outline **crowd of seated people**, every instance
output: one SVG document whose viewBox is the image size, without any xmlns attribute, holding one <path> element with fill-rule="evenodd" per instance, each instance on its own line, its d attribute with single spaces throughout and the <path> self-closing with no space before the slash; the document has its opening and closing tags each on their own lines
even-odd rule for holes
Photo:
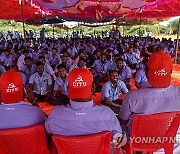
<svg viewBox="0 0 180 154">
<path fill-rule="evenodd" d="M 77 97 L 84 93 L 76 89 L 76 85 L 73 85 L 73 91 L 69 95 L 70 87 L 70 81 L 68 78 L 72 71 L 76 75 L 78 82 L 83 80 L 88 79 L 88 76 L 78 76 L 74 70 L 90 71 L 92 74 L 93 83 L 90 84 L 94 94 L 94 92 L 101 92 L 101 103 L 113 111 L 106 111 L 109 115 L 106 120 L 111 117 L 113 112 L 115 113 L 113 117 L 114 118 L 113 122 L 117 124 L 116 115 L 117 117 L 119 112 L 124 112 L 123 100 L 119 98 L 121 94 L 128 94 L 131 89 L 131 84 L 130 79 L 135 77 L 135 85 L 138 89 L 145 88 L 152 88 L 148 80 L 147 71 L 148 58 L 153 54 L 151 53 L 161 50 L 168 55 L 173 56 L 175 49 L 176 42 L 162 38 L 162 42 L 158 39 L 148 37 L 139 39 L 135 37 L 120 37 L 119 39 L 105 38 L 90 38 L 86 39 L 80 38 L 64 38 L 52 39 L 48 38 L 44 39 L 16 40 L 17 39 L 9 40 L 2 40 L 0 44 L 0 53 L 1 51 L 0 60 L 0 74 L 14 70 L 20 73 L 22 78 L 23 86 L 29 90 L 32 90 L 36 101 L 43 102 L 48 102 L 54 105 L 66 105 L 66 106 L 70 105 L 72 109 L 82 109 L 77 102 L 86 102 L 87 104 L 82 107 L 85 108 L 90 108 L 93 104 L 90 92 L 86 98 Z M 53 110 L 46 124 L 47 131 L 54 134 L 58 126 L 52 120 L 56 119 L 56 113 L 60 111 L 64 112 L 64 114 L 73 112 L 63 109 L 59 106 L 56 106 Z M 120 114 L 121 122 L 122 124 L 124 120 L 128 120 L 128 116 L 126 117 Z M 115 128 L 107 129 L 111 130 L 116 129 L 122 134 L 122 131 L 120 125 Z M 68 120 L 72 121 L 72 115 L 69 115 Z M 15 103 L 22 101 L 20 97 Z M 65 123 L 63 119 L 59 119 L 61 123 Z M 74 125 L 84 125 L 78 122 Z M 59 133 L 64 135 L 69 134 L 66 132 L 64 133 Z M 69 135 L 79 134 L 75 132 Z M 123 109 L 120 110 L 122 105 Z M 71 127 L 68 123 L 67 126 Z M 72 84 L 76 84 L 73 81 Z M 108 127 L 102 126 L 104 128 Z"/>
</svg>

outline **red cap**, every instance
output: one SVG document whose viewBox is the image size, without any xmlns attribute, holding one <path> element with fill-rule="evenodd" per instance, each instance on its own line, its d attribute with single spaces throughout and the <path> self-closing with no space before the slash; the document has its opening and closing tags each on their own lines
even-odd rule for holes
<svg viewBox="0 0 180 154">
<path fill-rule="evenodd" d="M 158 52 L 154 52 L 150 57 L 148 63 L 148 79 L 151 86 L 157 88 L 165 88 L 170 86 L 171 80 L 171 74 L 173 66 L 172 58 L 166 53 L 162 51 L 156 51 Z"/>
<path fill-rule="evenodd" d="M 0 82 L 1 98 L 2 102 L 8 104 L 12 103 L 16 103 L 22 101 L 23 95 L 23 86 L 22 77 L 20 73 L 18 72 L 13 71 L 15 70 L 10 70 L 2 74 L 2 76 L 0 78 Z"/>
<path fill-rule="evenodd" d="M 88 69 L 82 68 L 75 68 L 71 71 L 70 72 L 68 76 L 68 97 L 71 99 L 85 99 L 89 98 L 92 92 L 92 88 L 93 78 L 92 74 Z"/>
</svg>

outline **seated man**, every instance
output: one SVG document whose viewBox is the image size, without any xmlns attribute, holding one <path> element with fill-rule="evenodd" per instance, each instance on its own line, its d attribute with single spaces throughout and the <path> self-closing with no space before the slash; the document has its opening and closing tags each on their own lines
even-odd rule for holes
<svg viewBox="0 0 180 154">
<path fill-rule="evenodd" d="M 68 136 L 81 135 L 85 135 L 97 133 L 104 131 L 112 131 L 113 136 L 118 133 L 122 133 L 120 125 L 118 120 L 114 114 L 111 109 L 105 106 L 95 106 L 92 99 L 93 79 L 91 72 L 87 69 L 83 68 L 75 68 L 69 73 L 68 78 L 68 96 L 70 99 L 70 105 L 64 106 L 56 106 L 51 112 L 45 124 L 46 131 L 51 134 L 55 134 Z"/>
<path fill-rule="evenodd" d="M 81 58 L 77 61 L 79 62 L 75 64 L 70 66 L 69 73 L 72 69 L 77 68 L 87 68 L 86 65 L 86 60 L 83 58 Z"/>
<path fill-rule="evenodd" d="M 69 99 L 67 95 L 68 95 L 67 88 L 67 74 L 66 65 L 62 64 L 59 64 L 57 67 L 57 71 L 58 71 L 57 75 L 58 75 L 55 82 L 54 87 L 53 94 L 51 95 L 51 99 L 52 98 L 50 102 L 52 103 L 50 104 L 57 105 L 65 105 L 69 103 Z M 61 93 L 60 95 L 58 92 L 58 91 L 60 88 L 62 92 Z"/>
<path fill-rule="evenodd" d="M 112 70 L 111 72 L 110 70 L 109 77 L 109 81 L 103 85 L 102 90 L 102 99 L 101 97 L 102 104 L 109 106 L 113 111 L 114 112 L 117 114 L 118 114 L 122 103 L 122 100 L 119 99 L 119 96 L 123 93 L 127 93 L 128 91 L 128 90 L 124 82 L 118 79 L 118 72 L 116 70 Z"/>
<path fill-rule="evenodd" d="M 31 104 L 27 102 L 22 101 L 23 99 L 23 90 L 22 77 L 20 73 L 13 70 L 10 70 L 4 73 L 3 73 L 0 79 L 1 100 L 2 102 L 0 105 L 0 129 L 12 128 L 16 128 L 30 126 L 42 123 L 44 123 L 45 119 L 46 119 L 44 114 L 42 110 L 38 107 Z M 28 90 L 30 89 L 27 89 L 26 97 L 27 99 L 31 98 L 31 102 L 32 100 L 31 94 L 34 94 Z"/>
<path fill-rule="evenodd" d="M 129 137 L 131 135 L 131 131 L 133 116 L 137 114 L 154 114 L 158 113 L 167 112 L 180 111 L 180 87 L 175 87 L 177 86 L 170 85 L 171 81 L 171 77 L 172 69 L 173 66 L 171 57 L 169 55 L 162 51 L 156 51 L 151 55 L 147 65 L 148 67 L 148 78 L 149 82 L 152 87 L 148 88 L 143 88 L 129 92 L 125 97 L 122 104 L 119 114 L 120 121 L 122 125 L 127 125 L 126 129 L 124 130 L 128 133 Z M 177 154 L 180 153 L 179 151 Z"/>
<path fill-rule="evenodd" d="M 148 59 L 146 58 L 144 58 L 142 62 L 143 62 L 141 66 L 141 69 L 136 72 L 135 79 L 135 85 L 137 89 L 142 88 L 151 87 L 151 86 L 148 81 L 147 76 L 147 65 Z"/>
<path fill-rule="evenodd" d="M 32 58 L 30 57 L 25 57 L 24 60 L 25 64 L 20 67 L 20 72 L 24 73 L 22 75 L 24 79 L 23 80 L 25 81 L 24 85 L 28 87 L 29 83 L 30 76 L 35 73 L 36 69 L 36 65 L 34 64 L 32 64 Z"/>
<path fill-rule="evenodd" d="M 44 101 L 44 102 L 48 101 L 51 95 L 52 89 L 52 80 L 51 76 L 47 73 L 45 72 L 43 63 L 39 62 L 37 62 L 36 65 L 36 73 L 32 74 L 29 80 L 29 86 L 34 92 L 34 94 L 37 99 L 37 101 Z"/>
<path fill-rule="evenodd" d="M 131 69 L 127 66 L 126 65 L 122 58 L 118 58 L 117 60 L 116 58 L 116 70 L 118 71 L 119 75 L 119 80 L 123 81 L 128 89 L 129 91 L 131 89 L 130 80 L 132 76 Z"/>
</svg>

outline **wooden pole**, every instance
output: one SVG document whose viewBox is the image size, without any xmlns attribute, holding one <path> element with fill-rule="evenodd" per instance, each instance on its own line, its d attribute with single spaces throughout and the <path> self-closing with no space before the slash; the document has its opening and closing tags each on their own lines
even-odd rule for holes
<svg viewBox="0 0 180 154">
<path fill-rule="evenodd" d="M 178 26 L 177 39 L 176 49 L 175 58 L 175 63 L 177 63 L 178 55 L 179 42 L 180 28 L 180 17 L 179 19 Z"/>
<path fill-rule="evenodd" d="M 24 40 L 26 44 L 26 38 L 25 29 L 24 16 L 24 12 L 23 1 L 25 0 L 21 0 L 21 12 L 22 16 L 23 30 Z"/>
<path fill-rule="evenodd" d="M 141 38 L 141 26 L 142 14 L 142 8 L 140 6 L 140 18 L 139 31 L 139 38 Z"/>
</svg>

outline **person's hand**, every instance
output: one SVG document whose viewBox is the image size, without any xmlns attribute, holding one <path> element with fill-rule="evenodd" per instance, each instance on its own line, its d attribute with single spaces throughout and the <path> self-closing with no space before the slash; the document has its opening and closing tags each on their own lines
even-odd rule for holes
<svg viewBox="0 0 180 154">
<path fill-rule="evenodd" d="M 35 98 L 34 95 L 33 91 L 29 88 L 24 88 L 24 91 L 25 97 L 30 103 L 34 103 Z"/>
<path fill-rule="evenodd" d="M 127 137 L 125 132 L 121 132 L 123 133 L 116 133 L 113 137 L 113 142 L 117 149 L 118 148 L 119 148 L 123 146 L 127 143 Z"/>
</svg>

